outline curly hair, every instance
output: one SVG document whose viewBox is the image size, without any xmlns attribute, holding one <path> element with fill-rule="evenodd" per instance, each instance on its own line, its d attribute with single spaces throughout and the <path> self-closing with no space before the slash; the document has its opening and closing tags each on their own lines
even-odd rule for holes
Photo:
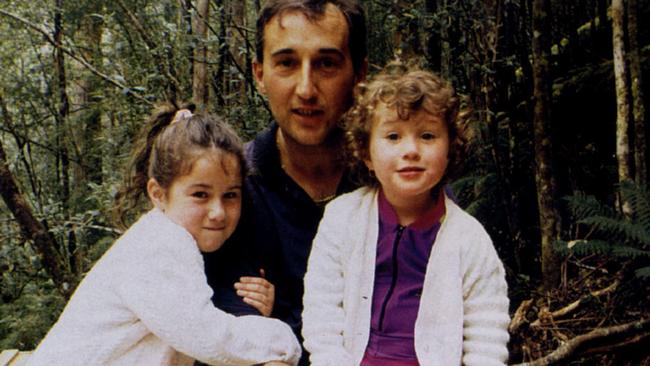
<svg viewBox="0 0 650 366">
<path fill-rule="evenodd" d="M 342 119 L 346 133 L 346 156 L 354 176 L 359 184 L 375 186 L 379 183 L 363 162 L 369 158 L 369 141 L 377 106 L 381 103 L 390 108 L 395 108 L 398 116 L 402 120 L 408 120 L 410 113 L 423 110 L 440 117 L 447 127 L 449 138 L 449 164 L 441 182 L 443 184 L 458 173 L 464 156 L 468 129 L 466 122 L 468 112 L 460 109 L 461 101 L 450 83 L 434 73 L 415 67 L 407 67 L 397 61 L 389 64 L 371 80 L 358 84 L 355 90 L 355 103 Z"/>
</svg>

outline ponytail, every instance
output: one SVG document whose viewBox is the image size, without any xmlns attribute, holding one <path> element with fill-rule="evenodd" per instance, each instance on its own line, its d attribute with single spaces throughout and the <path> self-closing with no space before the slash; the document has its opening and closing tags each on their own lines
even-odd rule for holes
<svg viewBox="0 0 650 366">
<path fill-rule="evenodd" d="M 112 214 L 114 223 L 118 228 L 125 229 L 130 221 L 129 213 L 143 204 L 143 198 L 147 198 L 147 184 L 149 177 L 148 172 L 152 150 L 156 139 L 166 127 L 172 123 L 177 112 L 181 109 L 185 109 L 194 110 L 194 105 L 189 105 L 179 106 L 171 102 L 159 104 L 141 129 L 133 145 L 122 183 L 115 197 L 115 203 Z"/>
</svg>

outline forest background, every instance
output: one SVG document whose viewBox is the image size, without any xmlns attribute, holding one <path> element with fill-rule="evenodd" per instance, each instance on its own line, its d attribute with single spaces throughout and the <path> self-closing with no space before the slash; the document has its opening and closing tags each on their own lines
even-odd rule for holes
<svg viewBox="0 0 650 366">
<path fill-rule="evenodd" d="M 460 203 L 486 226 L 506 267 L 511 299 L 511 364 L 649 365 L 650 194 L 647 189 L 647 81 L 650 51 L 650 2 L 646 0 L 363 0 L 368 15 L 370 73 L 397 57 L 415 61 L 451 80 L 473 111 L 470 122 L 475 131 L 463 176 L 452 185 Z M 193 0 L 75 0 L 22 1 L 0 0 L 0 237 L 0 348 L 33 349 L 54 321 L 80 279 L 120 233 L 109 220 L 113 199 L 132 140 L 156 101 L 168 100 L 193 101 L 199 108 L 224 115 L 246 140 L 265 127 L 271 117 L 266 102 L 255 90 L 250 68 L 254 53 L 254 25 L 261 1 Z"/>
</svg>

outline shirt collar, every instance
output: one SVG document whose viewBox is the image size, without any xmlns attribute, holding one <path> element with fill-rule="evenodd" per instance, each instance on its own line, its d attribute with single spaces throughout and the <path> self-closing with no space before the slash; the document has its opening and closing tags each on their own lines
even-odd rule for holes
<svg viewBox="0 0 650 366">
<path fill-rule="evenodd" d="M 436 224 L 444 222 L 445 211 L 446 213 L 445 202 L 445 195 L 443 189 L 434 189 L 433 195 L 437 196 L 435 204 L 413 222 L 406 227 L 419 230 L 427 229 Z M 386 198 L 382 189 L 380 187 L 378 201 L 379 213 L 379 218 L 381 223 L 391 225 L 399 226 L 399 220 L 393 207 Z"/>
<path fill-rule="evenodd" d="M 280 153 L 276 143 L 276 135 L 280 126 L 275 121 L 271 121 L 269 127 L 257 135 L 254 141 L 248 143 L 246 147 L 246 156 L 251 166 L 252 174 L 259 175 L 263 178 L 266 183 L 279 186 L 286 185 L 295 186 L 295 190 L 303 191 L 284 171 L 281 167 Z M 350 192 L 358 187 L 356 183 L 352 181 L 350 172 L 347 167 L 337 188 L 337 196 L 344 193 Z"/>
</svg>

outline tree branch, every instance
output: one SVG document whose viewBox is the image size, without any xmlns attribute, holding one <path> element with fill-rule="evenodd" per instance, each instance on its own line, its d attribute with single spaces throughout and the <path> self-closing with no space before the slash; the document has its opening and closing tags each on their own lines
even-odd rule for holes
<svg viewBox="0 0 650 366">
<path fill-rule="evenodd" d="M 5 203 L 15 218 L 24 236 L 28 239 L 32 239 L 38 253 L 39 253 L 45 269 L 49 274 L 61 293 L 67 296 L 72 288 L 74 288 L 71 274 L 65 268 L 62 264 L 59 253 L 56 250 L 58 244 L 55 238 L 40 221 L 38 221 L 29 205 L 22 194 L 14 177 L 10 170 L 3 145 L 0 140 L 0 193 Z"/>
<path fill-rule="evenodd" d="M 153 103 L 137 93 L 133 92 L 131 88 L 125 85 L 103 73 L 98 70 L 80 56 L 70 49 L 67 48 L 53 39 L 47 30 L 42 28 L 26 19 L 0 8 L 0 14 L 4 15 L 22 23 L 44 36 L 46 41 L 56 47 L 76 61 L 80 63 L 91 72 L 111 84 L 123 90 L 126 94 L 131 96 L 148 105 L 152 105 Z"/>
<path fill-rule="evenodd" d="M 548 312 L 548 309 L 546 309 L 546 313 L 542 316 L 540 315 L 538 319 L 531 323 L 531 327 L 539 327 L 548 322 L 549 318 L 551 320 L 568 314 L 578 309 L 581 304 L 589 299 L 597 297 L 613 292 L 618 286 L 621 281 L 617 280 L 612 283 L 612 284 L 605 288 L 591 292 L 568 305 L 562 308 L 552 312 Z"/>
<path fill-rule="evenodd" d="M 566 360 L 577 354 L 592 353 L 596 351 L 608 351 L 614 348 L 630 345 L 648 338 L 650 330 L 650 318 L 640 320 L 620 325 L 603 328 L 597 328 L 588 333 L 577 336 L 564 343 L 554 351 L 540 359 L 515 365 L 513 366 L 544 366 L 553 365 Z M 613 342 L 608 346 L 603 346 L 601 342 L 609 342 Z"/>
<path fill-rule="evenodd" d="M 180 83 L 170 72 L 171 65 L 166 62 L 167 58 L 160 55 L 157 53 L 158 46 L 150 36 L 138 19 L 127 7 L 122 0 L 117 0 L 118 5 L 126 14 L 142 38 L 148 49 L 154 53 L 153 57 L 156 61 L 159 72 L 165 76 L 169 81 L 171 85 L 170 91 L 173 93 L 172 99 L 176 99 L 177 92 L 181 90 Z"/>
<path fill-rule="evenodd" d="M 533 299 L 529 299 L 521 302 L 514 315 L 507 330 L 513 335 L 523 324 L 527 322 L 526 314 L 533 304 Z"/>
</svg>

